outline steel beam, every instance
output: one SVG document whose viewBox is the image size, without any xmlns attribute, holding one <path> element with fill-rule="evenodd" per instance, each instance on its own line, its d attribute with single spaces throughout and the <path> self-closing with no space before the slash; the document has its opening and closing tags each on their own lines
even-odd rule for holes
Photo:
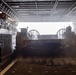
<svg viewBox="0 0 76 75">
<path fill-rule="evenodd" d="M 52 10 L 51 11 L 51 15 L 54 15 L 54 13 L 56 10 L 57 6 L 59 2 L 59 0 L 56 0 Z"/>
<path fill-rule="evenodd" d="M 76 2 L 74 3 L 73 4 L 73 5 L 69 7 L 65 13 L 64 12 L 63 16 L 67 16 L 71 14 L 76 8 Z"/>
<path fill-rule="evenodd" d="M 0 2 L 0 10 L 3 11 L 4 13 L 6 13 L 7 15 L 10 16 L 11 18 L 15 18 L 10 15 L 9 12 L 13 10 L 10 10 L 10 11 L 6 11 L 10 9 L 8 6 L 3 0 L 1 0 L 1 2 Z M 11 12 L 13 14 L 13 12 Z M 7 14 L 8 13 L 8 14 Z"/>
<path fill-rule="evenodd" d="M 67 12 L 66 12 L 67 14 L 66 15 L 68 15 L 71 14 L 76 9 L 76 2 L 68 9 Z M 68 12 L 68 13 L 67 12 Z"/>
<path fill-rule="evenodd" d="M 23 19 L 22 18 L 18 12 L 17 12 L 13 9 L 3 0 L 1 0 L 0 3 L 0 10 L 7 14 L 8 16 L 14 19 L 16 19 L 13 17 L 17 16 L 16 17 Z M 7 11 L 6 12 L 6 10 L 7 10 Z"/>
</svg>

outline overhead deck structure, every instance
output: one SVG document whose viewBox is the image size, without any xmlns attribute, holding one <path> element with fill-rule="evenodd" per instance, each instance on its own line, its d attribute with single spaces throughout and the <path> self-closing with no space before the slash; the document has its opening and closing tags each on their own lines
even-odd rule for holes
<svg viewBox="0 0 76 75">
<path fill-rule="evenodd" d="M 67 21 L 71 21 L 71 22 L 75 21 L 76 17 L 75 18 L 76 14 L 76 1 L 74 0 L 4 0 L 7 4 L 21 16 L 22 16 L 22 19 L 19 18 L 18 21 L 33 22 L 40 22 L 38 21 L 43 22 L 41 21 L 45 22 L 43 21 L 50 22 L 55 22 L 59 21 L 57 22 L 64 21 L 62 22 Z"/>
</svg>

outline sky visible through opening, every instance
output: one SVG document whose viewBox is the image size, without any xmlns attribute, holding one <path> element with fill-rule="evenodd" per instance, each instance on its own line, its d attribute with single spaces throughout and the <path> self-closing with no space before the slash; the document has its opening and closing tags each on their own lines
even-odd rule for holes
<svg viewBox="0 0 76 75">
<path fill-rule="evenodd" d="M 67 26 L 71 26 L 73 31 L 74 29 L 72 22 L 19 22 L 18 25 L 17 29 L 18 29 L 19 32 L 20 30 L 20 28 L 27 28 L 28 26 L 28 31 L 33 30 L 31 29 L 36 29 L 40 34 L 41 35 L 47 35 L 52 34 L 56 34 L 58 30 L 62 28 L 66 28 Z"/>
</svg>

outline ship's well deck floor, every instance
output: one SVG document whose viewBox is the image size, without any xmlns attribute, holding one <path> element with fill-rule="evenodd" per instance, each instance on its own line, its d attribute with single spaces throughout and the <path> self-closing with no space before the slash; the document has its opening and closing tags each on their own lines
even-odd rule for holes
<svg viewBox="0 0 76 75">
<path fill-rule="evenodd" d="M 71 59 L 73 58 L 64 58 L 66 59 L 60 58 L 53 58 L 55 59 L 51 58 L 27 58 L 25 59 L 19 59 L 7 72 L 3 75 L 76 75 L 76 58 Z"/>
</svg>

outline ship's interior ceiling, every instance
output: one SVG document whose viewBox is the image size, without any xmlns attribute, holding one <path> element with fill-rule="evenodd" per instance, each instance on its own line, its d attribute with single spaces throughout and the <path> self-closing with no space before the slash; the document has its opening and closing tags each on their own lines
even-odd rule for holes
<svg viewBox="0 0 76 75">
<path fill-rule="evenodd" d="M 5 3 L 6 1 L 8 5 L 12 7 L 10 8 L 12 8 L 17 12 L 19 12 L 17 13 L 21 16 L 21 20 L 20 18 L 15 18 L 19 20 L 17 21 L 32 22 L 62 22 L 60 21 L 67 22 L 72 22 L 76 20 L 76 1 L 74 0 L 5 0 Z"/>
</svg>

